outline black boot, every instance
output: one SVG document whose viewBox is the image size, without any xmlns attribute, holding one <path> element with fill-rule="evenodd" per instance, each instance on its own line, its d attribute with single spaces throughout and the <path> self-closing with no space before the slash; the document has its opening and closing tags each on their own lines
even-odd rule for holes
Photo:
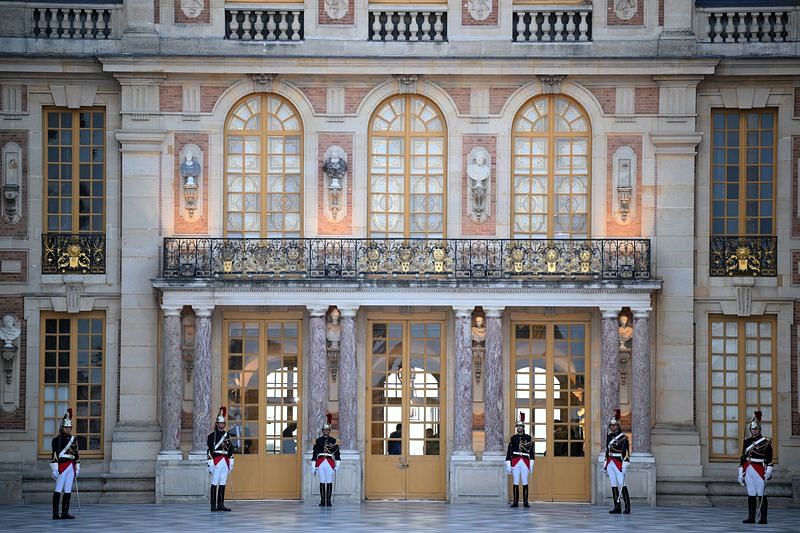
<svg viewBox="0 0 800 533">
<path fill-rule="evenodd" d="M 218 509 L 217 508 L 217 486 L 215 485 L 211 485 L 210 492 L 210 511 L 215 513 Z"/>
<path fill-rule="evenodd" d="M 230 512 L 232 510 L 224 505 L 225 493 L 225 485 L 221 485 L 218 487 L 217 496 L 218 494 L 217 510 L 220 511 Z"/>
<path fill-rule="evenodd" d="M 326 483 L 326 506 L 331 507 L 332 505 L 332 499 L 333 485 L 332 483 L 328 483 L 327 485 Z"/>
<path fill-rule="evenodd" d="M 60 499 L 61 494 L 55 491 L 53 494 L 52 502 L 53 514 L 52 519 L 57 520 L 61 518 L 59 513 L 59 509 Z"/>
<path fill-rule="evenodd" d="M 523 505 L 526 509 L 530 507 L 528 498 L 529 494 L 529 486 L 527 485 L 523 485 Z"/>
<path fill-rule="evenodd" d="M 510 507 L 515 508 L 519 506 L 519 486 L 515 484 L 513 487 L 513 502 L 510 506 Z"/>
<path fill-rule="evenodd" d="M 756 511 L 757 499 L 755 496 L 748 496 L 748 518 L 742 521 L 742 523 L 751 523 L 749 524 L 755 523 L 755 515 Z"/>
<path fill-rule="evenodd" d="M 768 504 L 766 496 L 762 496 L 759 514 L 759 519 L 758 524 L 768 524 L 767 518 Z"/>
<path fill-rule="evenodd" d="M 69 514 L 69 511 L 71 495 L 70 493 L 64 493 L 62 500 L 62 506 L 61 519 L 74 519 L 75 517 Z"/>
<path fill-rule="evenodd" d="M 630 514 L 631 510 L 630 499 L 627 487 L 623 485 L 622 492 L 622 496 L 624 504 L 624 507 L 623 514 Z"/>
<path fill-rule="evenodd" d="M 321 507 L 325 507 L 326 505 L 326 485 L 325 483 L 321 483 L 319 484 L 320 496 L 321 499 L 319 505 Z"/>
<path fill-rule="evenodd" d="M 615 487 L 612 487 L 612 495 L 614 507 L 608 514 L 621 514 L 621 506 L 619 500 L 619 489 Z"/>
</svg>

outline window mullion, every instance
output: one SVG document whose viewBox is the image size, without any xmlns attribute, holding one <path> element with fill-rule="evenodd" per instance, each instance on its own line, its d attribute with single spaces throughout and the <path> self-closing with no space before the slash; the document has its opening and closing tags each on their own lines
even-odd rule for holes
<svg viewBox="0 0 800 533">
<path fill-rule="evenodd" d="M 746 199 L 747 195 L 746 190 L 747 183 L 746 174 L 747 168 L 746 161 L 747 153 L 746 116 L 745 112 L 739 111 L 739 191 L 739 197 L 738 201 L 739 207 L 739 235 L 747 235 L 746 216 Z"/>
<path fill-rule="evenodd" d="M 268 198 L 269 200 L 268 182 L 268 161 L 269 157 L 268 150 L 269 124 L 268 115 L 268 97 L 265 92 L 261 97 L 259 112 L 260 116 L 260 135 L 261 139 L 260 154 L 261 166 L 260 173 L 261 189 L 260 194 L 261 198 L 260 215 L 260 234 L 262 238 L 268 238 L 269 215 Z M 247 213 L 243 206 L 246 205 L 246 193 L 242 193 L 242 200 L 243 204 L 242 237 L 246 232 L 246 223 Z M 247 157 L 246 148 L 243 148 L 243 161 L 246 161 Z M 244 181 L 246 174 L 246 170 L 243 165 L 243 170 L 242 175 Z M 246 136 L 243 137 L 246 142 Z"/>
<path fill-rule="evenodd" d="M 79 138 L 80 134 L 79 119 L 79 111 L 72 111 L 72 140 L 70 149 L 72 157 L 72 173 L 71 210 L 72 228 L 71 232 L 75 234 L 80 233 L 79 218 L 80 184 L 79 171 L 79 161 L 80 153 Z"/>
<path fill-rule="evenodd" d="M 410 192 L 411 182 L 410 176 L 411 160 L 411 95 L 405 95 L 404 104 L 403 136 L 404 144 L 403 148 L 404 154 L 404 237 L 409 238 L 412 215 L 411 196 Z M 387 191 L 388 189 L 388 181 L 387 183 Z"/>
</svg>

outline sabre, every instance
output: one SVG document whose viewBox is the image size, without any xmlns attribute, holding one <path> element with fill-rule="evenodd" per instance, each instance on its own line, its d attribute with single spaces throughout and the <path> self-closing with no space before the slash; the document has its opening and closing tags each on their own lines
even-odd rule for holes
<svg viewBox="0 0 800 533">
<path fill-rule="evenodd" d="M 74 479 L 76 493 L 78 506 L 78 510 L 80 513 L 81 509 L 80 494 L 78 484 L 78 480 L 77 475 Z"/>
<path fill-rule="evenodd" d="M 764 481 L 764 488 L 762 492 L 762 494 L 759 498 L 759 501 L 757 509 L 757 513 L 760 519 L 762 518 L 761 511 L 764 497 L 766 496 L 767 480 L 765 476 Z"/>
<path fill-rule="evenodd" d="M 334 500 L 336 483 L 337 475 L 336 470 L 334 470 L 333 475 L 333 479 L 331 495 L 331 504 L 332 504 Z"/>
</svg>

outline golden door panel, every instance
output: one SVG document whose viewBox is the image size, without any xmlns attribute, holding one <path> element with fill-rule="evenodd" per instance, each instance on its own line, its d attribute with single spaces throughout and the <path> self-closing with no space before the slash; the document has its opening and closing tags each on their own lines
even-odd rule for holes
<svg viewBox="0 0 800 533">
<path fill-rule="evenodd" d="M 366 486 L 368 499 L 444 499 L 444 438 L 443 429 L 445 388 L 441 380 L 444 375 L 444 325 L 441 321 L 405 320 L 369 321 L 370 372 L 368 396 L 369 409 Z"/>
<path fill-rule="evenodd" d="M 533 437 L 536 460 L 533 479 L 533 496 L 535 500 L 552 501 L 588 501 L 590 497 L 590 469 L 588 425 L 588 368 L 586 364 L 589 347 L 588 333 L 589 327 L 587 323 L 557 323 L 542 321 L 512 324 L 512 367 L 513 419 L 524 413 L 528 422 L 526 429 Z"/>
<path fill-rule="evenodd" d="M 224 395 L 228 403 L 228 429 L 233 441 L 237 458 L 230 491 L 238 499 L 261 499 L 265 498 L 300 499 L 301 452 L 298 440 L 299 428 L 301 388 L 299 380 L 301 373 L 301 319 L 275 319 L 259 320 L 243 318 L 224 321 L 226 351 L 223 362 L 225 370 Z"/>
</svg>

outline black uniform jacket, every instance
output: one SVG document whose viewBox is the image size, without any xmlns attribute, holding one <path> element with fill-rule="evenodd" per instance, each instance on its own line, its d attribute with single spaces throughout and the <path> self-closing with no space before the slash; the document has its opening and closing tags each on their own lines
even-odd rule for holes
<svg viewBox="0 0 800 533">
<path fill-rule="evenodd" d="M 59 434 L 53 438 L 51 443 L 52 455 L 51 462 L 63 463 L 72 462 L 79 462 L 79 443 L 77 435 L 74 439 L 68 450 L 63 453 L 73 457 L 64 457 L 60 455 L 69 442 L 72 436 L 59 431 Z"/>
<path fill-rule="evenodd" d="M 773 461 L 773 449 L 770 439 L 765 439 L 751 448 L 751 444 L 759 441 L 762 437 L 758 437 L 749 437 L 744 440 L 740 462 L 740 466 L 744 466 L 748 462 L 762 463 L 765 466 L 771 466 Z"/>
<path fill-rule="evenodd" d="M 506 461 L 511 461 L 515 456 L 518 457 L 529 458 L 534 461 L 533 453 L 532 440 L 530 435 L 523 433 L 522 435 L 518 434 L 514 434 L 511 438 L 507 450 Z"/>
<path fill-rule="evenodd" d="M 622 461 L 630 461 L 630 449 L 627 435 L 624 434 L 612 444 L 612 440 L 622 433 L 618 431 L 617 432 L 609 433 L 606 439 L 606 450 L 605 455 L 606 459 L 612 457 L 616 459 L 620 459 Z"/>
<path fill-rule="evenodd" d="M 328 436 L 321 436 L 317 438 L 313 447 L 313 453 L 312 460 L 316 465 L 319 454 L 331 454 L 336 462 L 340 460 L 340 451 L 335 438 Z M 322 458 L 328 459 L 327 455 Z"/>
<path fill-rule="evenodd" d="M 207 436 L 207 449 L 208 458 L 212 459 L 218 456 L 226 456 L 229 458 L 233 456 L 234 450 L 229 434 L 225 431 L 215 430 Z M 220 439 L 224 439 L 218 447 L 216 446 Z"/>
</svg>

